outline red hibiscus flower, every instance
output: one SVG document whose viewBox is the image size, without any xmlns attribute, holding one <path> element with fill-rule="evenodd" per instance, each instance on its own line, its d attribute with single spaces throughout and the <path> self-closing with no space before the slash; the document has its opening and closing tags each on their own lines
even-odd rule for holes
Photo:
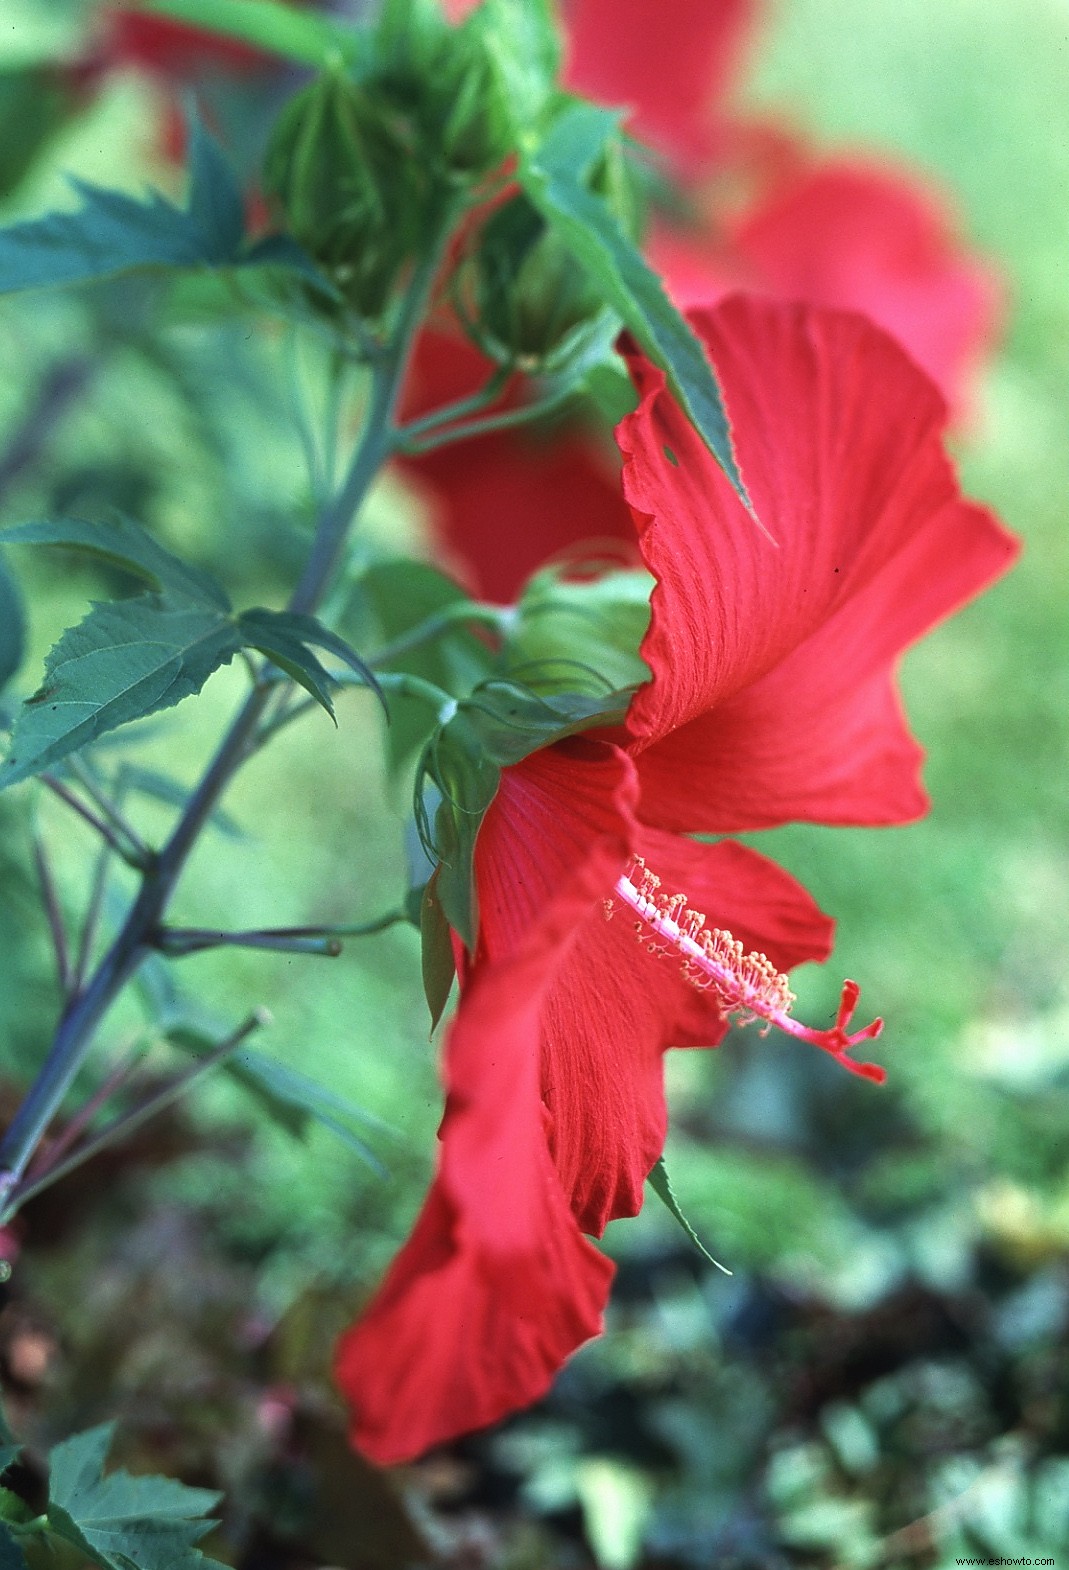
<svg viewBox="0 0 1069 1570">
<path fill-rule="evenodd" d="M 737 298 L 692 320 L 719 365 L 741 470 L 767 534 L 756 527 L 650 366 L 634 359 L 642 405 L 620 428 L 625 491 L 656 586 L 643 654 L 652 676 L 633 701 L 623 734 L 561 742 L 506 770 L 478 837 L 474 863 L 481 924 L 444 1057 L 447 1099 L 438 1174 L 417 1225 L 369 1310 L 339 1346 L 337 1379 L 354 1407 L 353 1441 L 376 1461 L 395 1462 L 537 1399 L 568 1352 L 598 1330 L 610 1272 L 581 1236 L 636 1211 L 666 1132 L 661 1059 L 667 1045 L 716 1045 L 730 1017 L 757 1018 L 820 1046 L 853 1071 L 878 1079 L 883 1071 L 847 1055 L 879 1026 L 847 1033 L 857 988 L 847 982 L 838 1020 L 823 1031 L 796 1024 L 784 971 L 827 954 L 832 928 L 800 886 L 769 862 L 730 841 L 700 845 L 678 831 L 751 827 L 795 818 L 858 823 L 896 823 L 924 811 L 918 752 L 900 711 L 893 675 L 902 650 L 1009 566 L 1016 546 L 987 511 L 962 500 L 940 441 L 946 410 L 937 392 L 892 342 L 860 318 Z"/>
</svg>

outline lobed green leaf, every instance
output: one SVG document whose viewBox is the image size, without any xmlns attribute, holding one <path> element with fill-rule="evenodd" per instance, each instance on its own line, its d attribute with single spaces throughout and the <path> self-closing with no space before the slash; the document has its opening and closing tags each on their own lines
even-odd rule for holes
<svg viewBox="0 0 1069 1570">
<path fill-rule="evenodd" d="M 51 1454 L 50 1493 L 47 1518 L 50 1529 L 104 1570 L 193 1570 L 224 1570 L 216 1561 L 207 1559 L 195 1545 L 215 1523 L 205 1515 L 219 1503 L 219 1493 L 191 1487 L 160 1476 L 133 1476 L 121 1469 L 104 1476 L 103 1469 L 114 1431 L 114 1424 L 106 1424 L 63 1441 Z"/>
<path fill-rule="evenodd" d="M 171 706 L 199 690 L 210 675 L 236 654 L 242 643 L 233 620 L 217 606 L 201 606 L 152 594 L 110 604 L 96 604 L 82 623 L 64 633 L 47 657 L 43 684 L 17 715 L 10 752 L 0 768 L 0 789 L 36 774 L 109 730 Z"/>
<path fill-rule="evenodd" d="M 136 522 L 121 517 L 107 523 L 68 519 L 30 521 L 0 531 L 0 546 L 11 544 L 37 544 L 59 547 L 83 553 L 119 568 L 144 582 L 156 593 L 168 593 L 172 599 L 217 607 L 224 612 L 229 612 L 230 602 L 222 587 L 208 574 L 172 554 Z"/>
<path fill-rule="evenodd" d="M 195 118 L 190 127 L 190 191 L 186 207 L 178 207 L 156 191 L 141 199 L 76 180 L 71 182 L 82 201 L 81 207 L 70 213 L 55 213 L 0 229 L 0 294 L 39 288 L 90 284 L 141 269 L 243 267 L 251 265 L 285 266 L 310 275 L 320 286 L 329 289 L 304 252 L 286 237 L 275 236 L 245 248 L 242 196 L 222 152 Z"/>
</svg>

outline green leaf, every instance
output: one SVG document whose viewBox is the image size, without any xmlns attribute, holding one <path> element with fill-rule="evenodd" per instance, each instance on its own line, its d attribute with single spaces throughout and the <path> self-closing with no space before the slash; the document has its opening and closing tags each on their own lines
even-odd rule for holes
<svg viewBox="0 0 1069 1570">
<path fill-rule="evenodd" d="M 436 886 L 441 869 L 437 869 L 425 887 L 420 907 L 421 966 L 424 989 L 431 1017 L 431 1033 L 437 1028 L 448 1001 L 456 969 L 449 925 Z"/>
<path fill-rule="evenodd" d="M 89 284 L 144 268 L 188 268 L 257 265 L 286 265 L 308 273 L 328 289 L 305 254 L 283 237 L 276 237 L 244 250 L 241 193 L 221 152 L 195 119 L 190 132 L 190 192 L 186 208 L 178 207 L 155 191 L 144 200 L 76 180 L 72 183 L 83 204 L 74 212 L 52 214 L 0 229 L 0 294 L 39 288 Z"/>
<path fill-rule="evenodd" d="M 576 101 L 555 119 L 542 143 L 527 147 L 520 158 L 519 179 L 528 196 L 599 285 L 607 303 L 616 310 L 647 354 L 664 370 L 680 403 L 748 509 L 750 504 L 731 447 L 727 418 L 715 376 L 702 347 L 682 315 L 668 299 L 661 282 L 618 223 L 605 201 L 581 182 L 583 177 L 617 129 L 616 113 Z"/>
<path fill-rule="evenodd" d="M 385 708 L 385 698 L 373 672 L 344 639 L 313 617 L 302 614 L 258 608 L 241 613 L 237 625 L 244 642 L 265 655 L 308 691 L 334 719 L 334 710 L 330 690 L 334 681 L 308 645 L 314 645 L 333 653 L 360 676 L 364 684 L 374 691 Z"/>
<path fill-rule="evenodd" d="M 298 10 L 277 0 L 147 0 L 146 9 L 243 42 L 265 51 L 315 67 L 325 66 L 337 54 L 347 61 L 354 61 L 365 48 L 365 35 L 356 29 L 309 10 Z"/>
<path fill-rule="evenodd" d="M 648 1176 L 649 1184 L 681 1227 L 688 1239 L 704 1258 L 725 1274 L 730 1276 L 734 1273 L 717 1260 L 706 1248 L 682 1210 L 672 1185 L 663 1155 L 656 1163 Z"/>
<path fill-rule="evenodd" d="M 104 1476 L 103 1467 L 115 1428 L 109 1423 L 63 1441 L 51 1454 L 50 1497 L 47 1516 L 50 1529 L 105 1570 L 222 1570 L 217 1561 L 208 1560 L 195 1545 L 215 1523 L 205 1516 L 222 1498 L 217 1492 L 190 1487 L 160 1476 L 132 1476 L 121 1469 Z"/>
<path fill-rule="evenodd" d="M 35 774 L 112 729 L 171 706 L 199 690 L 213 672 L 232 658 L 241 642 L 232 619 L 215 606 L 205 607 L 156 595 L 144 595 L 111 604 L 96 604 L 81 624 L 66 631 L 47 656 L 43 685 L 18 711 L 10 752 L 0 769 L 0 789 Z"/>
<path fill-rule="evenodd" d="M 25 646 L 25 620 L 21 594 L 15 581 L 8 571 L 2 559 L 0 559 L 0 691 L 17 672 L 22 662 Z"/>
<path fill-rule="evenodd" d="M 131 520 L 120 517 L 111 522 L 105 523 L 68 519 L 31 521 L 0 531 L 0 546 L 12 544 L 40 544 L 73 550 L 104 561 L 142 580 L 157 593 L 167 593 L 173 599 L 217 606 L 222 611 L 229 611 L 230 603 L 224 591 L 210 575 L 174 556 L 139 525 Z"/>
<path fill-rule="evenodd" d="M 0 1570 L 28 1570 L 26 1558 L 16 1538 L 6 1524 L 0 1521 Z"/>
</svg>

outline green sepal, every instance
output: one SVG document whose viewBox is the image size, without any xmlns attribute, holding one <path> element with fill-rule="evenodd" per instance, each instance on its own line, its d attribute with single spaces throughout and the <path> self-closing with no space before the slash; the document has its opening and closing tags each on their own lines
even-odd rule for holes
<svg viewBox="0 0 1069 1570">
<path fill-rule="evenodd" d="M 504 98 L 511 115 L 513 138 L 516 142 L 540 122 L 553 96 L 561 68 L 562 38 L 551 0 L 484 0 L 470 20 L 474 28 L 479 30 L 500 75 Z"/>
<path fill-rule="evenodd" d="M 501 769 L 550 744 L 589 729 L 621 724 L 626 714 L 630 691 L 587 694 L 564 690 L 544 695 L 517 681 L 501 678 L 487 681 L 458 706 L 456 714 L 441 726 L 426 748 L 416 776 L 415 815 L 425 847 L 440 863 L 437 890 L 445 916 L 470 951 L 474 948 L 478 917 L 473 871 L 475 843 L 483 817 L 498 789 Z M 426 792 L 430 783 L 441 793 L 432 829 L 426 806 Z"/>
<path fill-rule="evenodd" d="M 456 971 L 455 958 L 448 921 L 438 893 L 437 884 L 440 872 L 440 867 L 432 876 L 424 889 L 419 912 L 419 923 L 421 938 L 421 968 L 423 984 L 431 1018 L 431 1033 L 437 1028 L 447 1005 Z"/>
<path fill-rule="evenodd" d="M 502 659 L 518 674 L 525 669 L 555 671 L 560 675 L 581 668 L 599 677 L 608 688 L 622 689 L 646 682 L 650 676 L 638 652 L 649 622 L 652 576 L 640 569 L 599 570 L 596 576 L 579 577 L 574 564 L 564 569 L 551 565 L 534 574 L 525 586 L 504 644 Z"/>
<path fill-rule="evenodd" d="M 658 1160 L 648 1175 L 648 1181 L 651 1187 L 677 1222 L 690 1242 L 704 1258 L 725 1274 L 730 1276 L 734 1273 L 721 1263 L 710 1253 L 685 1215 L 674 1191 L 663 1155 Z"/>
<path fill-rule="evenodd" d="M 555 118 L 542 141 L 532 140 L 522 150 L 518 174 L 524 191 L 595 281 L 606 303 L 614 309 L 652 360 L 666 372 L 671 389 L 748 509 L 749 501 L 733 454 L 725 409 L 712 367 L 685 319 L 669 300 L 660 281 L 603 198 L 583 183 L 583 177 L 617 133 L 617 113 L 574 100 Z"/>
</svg>

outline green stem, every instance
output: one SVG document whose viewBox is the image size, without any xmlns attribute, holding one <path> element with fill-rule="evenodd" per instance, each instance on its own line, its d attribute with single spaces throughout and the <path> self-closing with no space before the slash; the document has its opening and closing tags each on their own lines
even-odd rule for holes
<svg viewBox="0 0 1069 1570">
<path fill-rule="evenodd" d="M 225 946 L 316 955 L 335 958 L 342 953 L 342 945 L 336 936 L 310 931 L 287 930 L 235 931 L 199 928 L 163 928 L 155 936 L 155 947 L 170 957 L 181 957 Z"/>
<path fill-rule="evenodd" d="M 429 415 L 411 421 L 404 426 L 399 434 L 404 442 L 416 440 L 431 432 L 452 424 L 471 415 L 477 415 L 494 404 L 502 394 L 513 374 L 511 368 L 501 367 L 496 370 L 476 393 L 443 406 Z"/>
<path fill-rule="evenodd" d="M 65 1008 L 46 1059 L 0 1143 L 0 1206 L 10 1216 L 13 1196 L 24 1197 L 19 1185 L 38 1142 L 67 1093 L 92 1045 L 95 1031 L 114 1000 L 149 953 L 185 861 L 233 775 L 256 747 L 256 732 L 275 686 L 260 678 L 245 701 L 161 851 L 142 872 L 142 885 L 119 931 L 83 990 Z M 323 597 L 342 558 L 350 525 L 380 468 L 395 445 L 394 414 L 415 337 L 457 214 L 453 211 L 444 219 L 436 247 L 417 267 L 401 304 L 389 349 L 372 367 L 372 391 L 362 437 L 340 490 L 322 514 L 304 572 L 289 602 L 291 612 L 313 613 Z M 110 843 L 114 837 L 108 825 L 97 826 Z M 129 860 L 129 852 L 115 842 L 114 849 Z"/>
<path fill-rule="evenodd" d="M 420 456 L 446 445 L 490 433 L 531 423 L 559 409 L 575 395 L 575 385 L 570 385 L 536 402 L 497 414 L 436 430 L 431 430 L 425 437 L 411 436 L 409 427 L 401 430 L 397 439 L 398 450 L 409 456 Z"/>
</svg>

